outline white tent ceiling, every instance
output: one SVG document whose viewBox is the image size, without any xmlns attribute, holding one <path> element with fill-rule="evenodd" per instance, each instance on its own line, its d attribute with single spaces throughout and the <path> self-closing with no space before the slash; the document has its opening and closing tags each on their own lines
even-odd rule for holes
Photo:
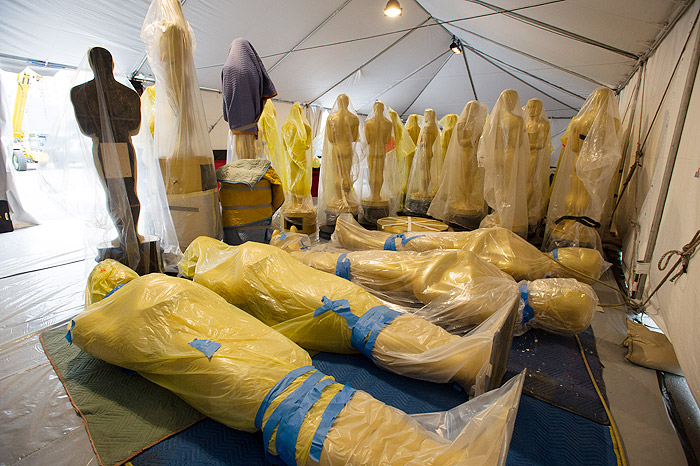
<svg viewBox="0 0 700 466">
<path fill-rule="evenodd" d="M 195 59 L 201 87 L 220 89 L 220 71 L 232 38 L 245 37 L 255 46 L 277 87 L 280 99 L 331 106 L 338 93 L 346 92 L 359 112 L 368 112 L 373 101 L 378 98 L 406 116 L 432 106 L 438 114 L 459 113 L 466 102 L 474 98 L 463 57 L 448 52 L 452 34 L 460 38 L 467 48 L 466 54 L 478 99 L 492 108 L 502 89 L 516 88 L 523 103 L 531 97 L 541 98 L 550 117 L 568 118 L 574 115 L 586 96 L 600 83 L 615 88 L 623 83 L 638 61 L 693 0 L 488 0 L 402 0 L 403 16 L 390 19 L 382 15 L 384 0 L 264 0 L 250 1 L 184 0 L 184 12 L 196 35 L 197 47 Z M 27 65 L 27 59 L 71 66 L 79 65 L 89 46 L 102 45 L 109 49 L 124 72 L 151 75 L 139 33 L 150 0 L 35 0 L 31 2 L 4 0 L 0 3 L 0 27 L 6 33 L 0 45 L 0 68 L 17 71 Z"/>
</svg>

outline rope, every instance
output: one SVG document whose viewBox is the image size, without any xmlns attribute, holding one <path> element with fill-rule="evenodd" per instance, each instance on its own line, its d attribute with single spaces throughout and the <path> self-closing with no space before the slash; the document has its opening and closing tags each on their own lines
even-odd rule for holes
<svg viewBox="0 0 700 466">
<path fill-rule="evenodd" d="M 675 255 L 679 256 L 675 263 L 660 282 L 640 306 L 643 309 L 655 294 L 668 279 L 673 282 L 688 271 L 689 261 L 696 251 L 697 247 L 700 246 L 700 230 L 698 230 L 690 242 L 683 246 L 681 250 L 669 250 L 662 255 L 657 265 L 659 271 L 664 271 L 667 267 L 672 257 Z M 681 270 L 671 277 L 680 264 L 682 266 Z"/>
</svg>

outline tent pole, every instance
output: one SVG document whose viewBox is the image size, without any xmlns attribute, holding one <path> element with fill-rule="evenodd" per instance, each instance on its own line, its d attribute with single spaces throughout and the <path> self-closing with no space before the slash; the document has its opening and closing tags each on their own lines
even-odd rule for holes
<svg viewBox="0 0 700 466">
<path fill-rule="evenodd" d="M 347 0 L 342 4 L 324 20 L 306 36 L 299 42 L 289 51 L 287 52 L 268 69 L 268 72 L 272 72 L 281 62 L 291 54 L 297 50 L 300 46 L 317 32 L 324 26 L 346 6 L 353 0 Z"/>
<path fill-rule="evenodd" d="M 514 12 L 510 12 L 500 7 L 488 3 L 481 0 L 466 0 L 472 3 L 479 5 L 535 27 L 584 43 L 604 49 L 635 60 L 640 58 L 638 55 L 575 33 L 529 17 Z"/>
<path fill-rule="evenodd" d="M 700 30 L 696 34 L 696 38 L 689 66 L 688 74 L 679 107 L 679 115 L 675 126 L 660 188 L 660 196 L 657 202 L 651 227 L 649 239 L 643 260 L 647 264 L 651 262 L 657 241 L 666 201 L 683 131 L 700 61 Z M 635 279 L 638 283 L 635 292 L 635 298 L 639 299 L 643 294 L 645 284 L 649 272 L 645 273 L 635 274 Z"/>
<path fill-rule="evenodd" d="M 432 18 L 428 16 L 425 20 L 415 27 L 411 29 L 387 47 L 381 51 L 340 80 L 329 88 L 308 102 L 309 104 L 313 103 L 326 94 L 339 85 L 354 74 L 359 71 L 363 68 L 371 63 L 386 52 L 392 48 L 404 39 L 418 28 L 428 22 Z"/>
<path fill-rule="evenodd" d="M 411 102 L 408 106 L 400 115 L 402 117 L 406 113 L 422 94 L 439 73 L 442 69 L 452 57 L 451 58 L 451 54 L 441 65 L 426 84 Z"/>
<path fill-rule="evenodd" d="M 475 87 L 470 69 L 462 41 L 458 39 L 459 41 L 459 46 L 462 54 L 469 79 L 472 90 L 473 91 L 474 99 L 478 101 L 478 99 Z"/>
</svg>

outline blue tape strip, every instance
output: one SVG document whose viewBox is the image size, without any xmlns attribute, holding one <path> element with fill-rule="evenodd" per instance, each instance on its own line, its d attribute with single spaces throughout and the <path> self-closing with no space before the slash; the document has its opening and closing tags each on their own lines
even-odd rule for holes
<svg viewBox="0 0 700 466">
<path fill-rule="evenodd" d="M 298 377 L 316 369 L 312 366 L 308 365 L 297 368 L 291 371 L 278 381 L 268 393 L 261 404 L 255 417 L 254 424 L 258 430 L 262 430 L 262 423 L 264 415 L 269 406 L 269 404 L 291 384 Z"/>
<path fill-rule="evenodd" d="M 353 328 L 356 324 L 359 318 L 352 313 L 347 299 L 332 300 L 325 296 L 322 299 L 323 305 L 314 310 L 314 317 L 317 317 L 325 312 L 332 311 L 345 319 L 349 328 Z"/>
<path fill-rule="evenodd" d="M 284 241 L 287 237 L 286 233 L 282 232 L 279 238 L 282 241 Z"/>
<path fill-rule="evenodd" d="M 214 353 L 221 347 L 220 343 L 204 339 L 195 339 L 191 342 L 187 344 L 200 351 L 206 355 L 208 359 L 211 359 Z"/>
<path fill-rule="evenodd" d="M 558 248 L 552 251 L 553 258 L 558 261 L 559 259 L 558 252 Z"/>
<path fill-rule="evenodd" d="M 71 320 L 67 333 L 65 336 L 65 338 L 72 346 L 72 335 L 71 333 L 76 324 L 75 324 L 74 320 Z"/>
<path fill-rule="evenodd" d="M 422 237 L 427 235 L 418 235 L 410 237 L 406 237 L 404 233 L 398 234 L 393 234 L 389 236 L 386 240 L 384 244 L 384 250 L 396 251 L 396 244 L 395 240 L 400 237 L 401 243 L 402 246 L 406 244 L 410 241 L 416 238 Z"/>
<path fill-rule="evenodd" d="M 529 296 L 528 285 L 524 284 L 519 286 L 520 294 L 520 299 L 523 301 L 524 305 L 522 316 L 523 316 L 522 323 L 525 324 L 529 322 L 534 316 L 534 312 L 533 308 L 529 305 L 528 300 Z"/>
<path fill-rule="evenodd" d="M 118 285 L 114 288 L 108 293 L 107 293 L 103 299 L 108 297 L 121 288 L 125 285 L 127 284 L 125 283 L 123 283 Z"/>
<path fill-rule="evenodd" d="M 391 323 L 400 314 L 384 305 L 379 305 L 370 309 L 358 319 L 357 323 L 352 330 L 351 341 L 352 346 L 354 347 L 364 355 L 371 359 L 373 347 L 379 334 L 385 326 Z"/>
<path fill-rule="evenodd" d="M 312 460 L 318 463 L 320 461 L 320 457 L 325 439 L 333 423 L 340 412 L 351 398 L 355 394 L 356 390 L 346 384 L 343 389 L 337 393 L 329 403 L 323 413 L 318 427 L 313 436 L 309 456 Z"/>
<path fill-rule="evenodd" d="M 351 281 L 350 260 L 346 257 L 348 253 L 342 253 L 338 258 L 336 264 L 335 274 L 339 277 L 344 278 L 347 280 Z"/>
</svg>

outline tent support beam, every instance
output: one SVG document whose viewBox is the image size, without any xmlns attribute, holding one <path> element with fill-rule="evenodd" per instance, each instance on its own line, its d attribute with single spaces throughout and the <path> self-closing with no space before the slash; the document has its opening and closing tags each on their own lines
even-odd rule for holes
<svg viewBox="0 0 700 466">
<path fill-rule="evenodd" d="M 314 98 L 308 102 L 310 105 L 339 85 L 347 79 L 378 58 L 399 43 L 419 27 L 425 24 L 433 18 L 429 17 L 423 21 L 415 27 L 411 29 L 400 37 L 395 41 L 374 56 L 351 72 L 336 83 Z"/>
<path fill-rule="evenodd" d="M 461 40 L 457 39 L 459 40 L 459 45 L 464 61 L 467 72 L 474 97 L 475 98 L 473 99 L 478 101 L 478 98 L 470 69 L 466 55 L 464 46 Z"/>
<path fill-rule="evenodd" d="M 535 27 L 584 43 L 604 49 L 626 57 L 632 59 L 636 60 L 640 58 L 638 55 L 618 48 L 572 32 L 544 22 L 513 12 L 507 10 L 480 0 L 466 0 L 472 3 L 479 5 Z"/>
<path fill-rule="evenodd" d="M 290 55 L 296 51 L 300 46 L 310 38 L 324 26 L 346 6 L 353 0 L 347 0 L 342 4 L 324 20 L 290 50 L 287 52 L 269 68 L 268 72 L 272 72 L 280 63 Z"/>
<path fill-rule="evenodd" d="M 399 116 L 403 118 L 406 113 L 422 94 L 439 73 L 442 69 L 452 57 L 450 54 L 447 58 L 436 71 L 431 78 L 421 90 L 415 97 L 407 107 Z"/>
<path fill-rule="evenodd" d="M 688 72 L 679 108 L 679 115 L 674 130 L 660 188 L 660 196 L 656 204 L 654 215 L 651 226 L 649 238 L 643 259 L 644 263 L 650 263 L 655 250 L 662 218 L 675 165 L 692 94 L 700 61 L 700 30 L 696 34 L 695 42 L 689 65 Z M 646 281 L 648 274 L 635 274 L 638 282 L 634 298 L 642 298 Z"/>
</svg>

